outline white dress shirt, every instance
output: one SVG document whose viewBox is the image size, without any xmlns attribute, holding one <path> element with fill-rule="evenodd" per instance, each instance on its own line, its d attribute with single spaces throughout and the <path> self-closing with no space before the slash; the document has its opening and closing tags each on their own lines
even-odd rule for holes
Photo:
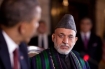
<svg viewBox="0 0 105 69">
<path fill-rule="evenodd" d="M 39 34 L 38 37 L 38 46 L 41 47 L 42 45 L 41 46 L 42 42 L 42 38 L 43 39 L 44 47 L 46 50 L 48 47 L 48 37 L 47 36 L 49 35 L 45 34 Z"/>
<path fill-rule="evenodd" d="M 81 36 L 83 41 L 85 39 L 84 36 L 86 36 L 86 37 L 89 41 L 91 32 L 90 31 L 86 33 L 81 32 Z"/>
<path fill-rule="evenodd" d="M 16 48 L 18 48 L 18 45 L 5 33 L 7 32 L 2 31 L 4 32 L 2 32 L 5 40 L 7 44 L 7 46 L 9 53 L 11 64 L 13 68 L 14 64 L 14 59 L 13 61 L 14 57 L 13 59 L 13 53 Z"/>
</svg>

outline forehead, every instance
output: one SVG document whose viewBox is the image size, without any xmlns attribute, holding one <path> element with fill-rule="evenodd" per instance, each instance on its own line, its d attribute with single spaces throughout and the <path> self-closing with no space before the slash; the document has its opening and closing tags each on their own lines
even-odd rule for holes
<svg viewBox="0 0 105 69">
<path fill-rule="evenodd" d="M 91 24 L 91 20 L 89 19 L 84 19 L 80 22 L 83 24 L 88 24 L 86 23 Z"/>
<path fill-rule="evenodd" d="M 72 35 L 70 34 L 75 35 L 76 35 L 76 32 L 74 30 L 63 28 L 58 28 L 55 30 L 55 34 L 61 34 L 62 33 L 66 35 Z"/>
<path fill-rule="evenodd" d="M 42 22 L 43 23 L 39 23 L 40 26 L 46 26 L 46 24 Z"/>
</svg>

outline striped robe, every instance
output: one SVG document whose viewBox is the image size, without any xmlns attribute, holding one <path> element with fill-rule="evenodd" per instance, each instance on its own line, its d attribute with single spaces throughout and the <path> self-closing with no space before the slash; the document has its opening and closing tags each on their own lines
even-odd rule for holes
<svg viewBox="0 0 105 69">
<path fill-rule="evenodd" d="M 31 58 L 30 59 L 31 65 L 31 69 L 68 69 L 66 68 L 65 67 L 62 63 L 59 54 L 58 56 L 58 52 L 53 49 L 49 49 L 45 50 L 41 53 Z M 83 61 L 80 57 L 78 53 L 74 51 L 71 51 L 69 54 L 71 59 L 73 60 L 69 60 L 73 63 L 73 69 L 90 69 L 90 68 L 87 62 Z"/>
</svg>

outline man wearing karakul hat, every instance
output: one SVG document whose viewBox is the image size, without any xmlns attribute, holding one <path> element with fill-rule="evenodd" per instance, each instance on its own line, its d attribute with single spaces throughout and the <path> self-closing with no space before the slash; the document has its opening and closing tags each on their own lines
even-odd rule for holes
<svg viewBox="0 0 105 69">
<path fill-rule="evenodd" d="M 64 15 L 63 17 L 58 24 L 55 29 L 54 33 L 52 35 L 52 40 L 54 43 L 54 47 L 51 48 L 43 51 L 43 52 L 31 58 L 30 57 L 31 63 L 31 68 L 34 69 L 90 69 L 88 63 L 82 60 L 82 57 L 81 59 L 79 55 L 76 51 L 72 51 L 72 49 L 75 44 L 77 40 L 76 33 L 76 31 L 77 33 L 76 28 L 73 16 L 69 14 Z"/>
</svg>

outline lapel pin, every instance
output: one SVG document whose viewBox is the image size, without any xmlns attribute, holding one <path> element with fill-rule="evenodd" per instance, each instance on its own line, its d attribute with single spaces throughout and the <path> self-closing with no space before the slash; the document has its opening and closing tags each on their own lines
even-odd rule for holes
<svg viewBox="0 0 105 69">
<path fill-rule="evenodd" d="M 22 56 L 20 56 L 20 59 L 23 60 L 25 58 Z"/>
</svg>

